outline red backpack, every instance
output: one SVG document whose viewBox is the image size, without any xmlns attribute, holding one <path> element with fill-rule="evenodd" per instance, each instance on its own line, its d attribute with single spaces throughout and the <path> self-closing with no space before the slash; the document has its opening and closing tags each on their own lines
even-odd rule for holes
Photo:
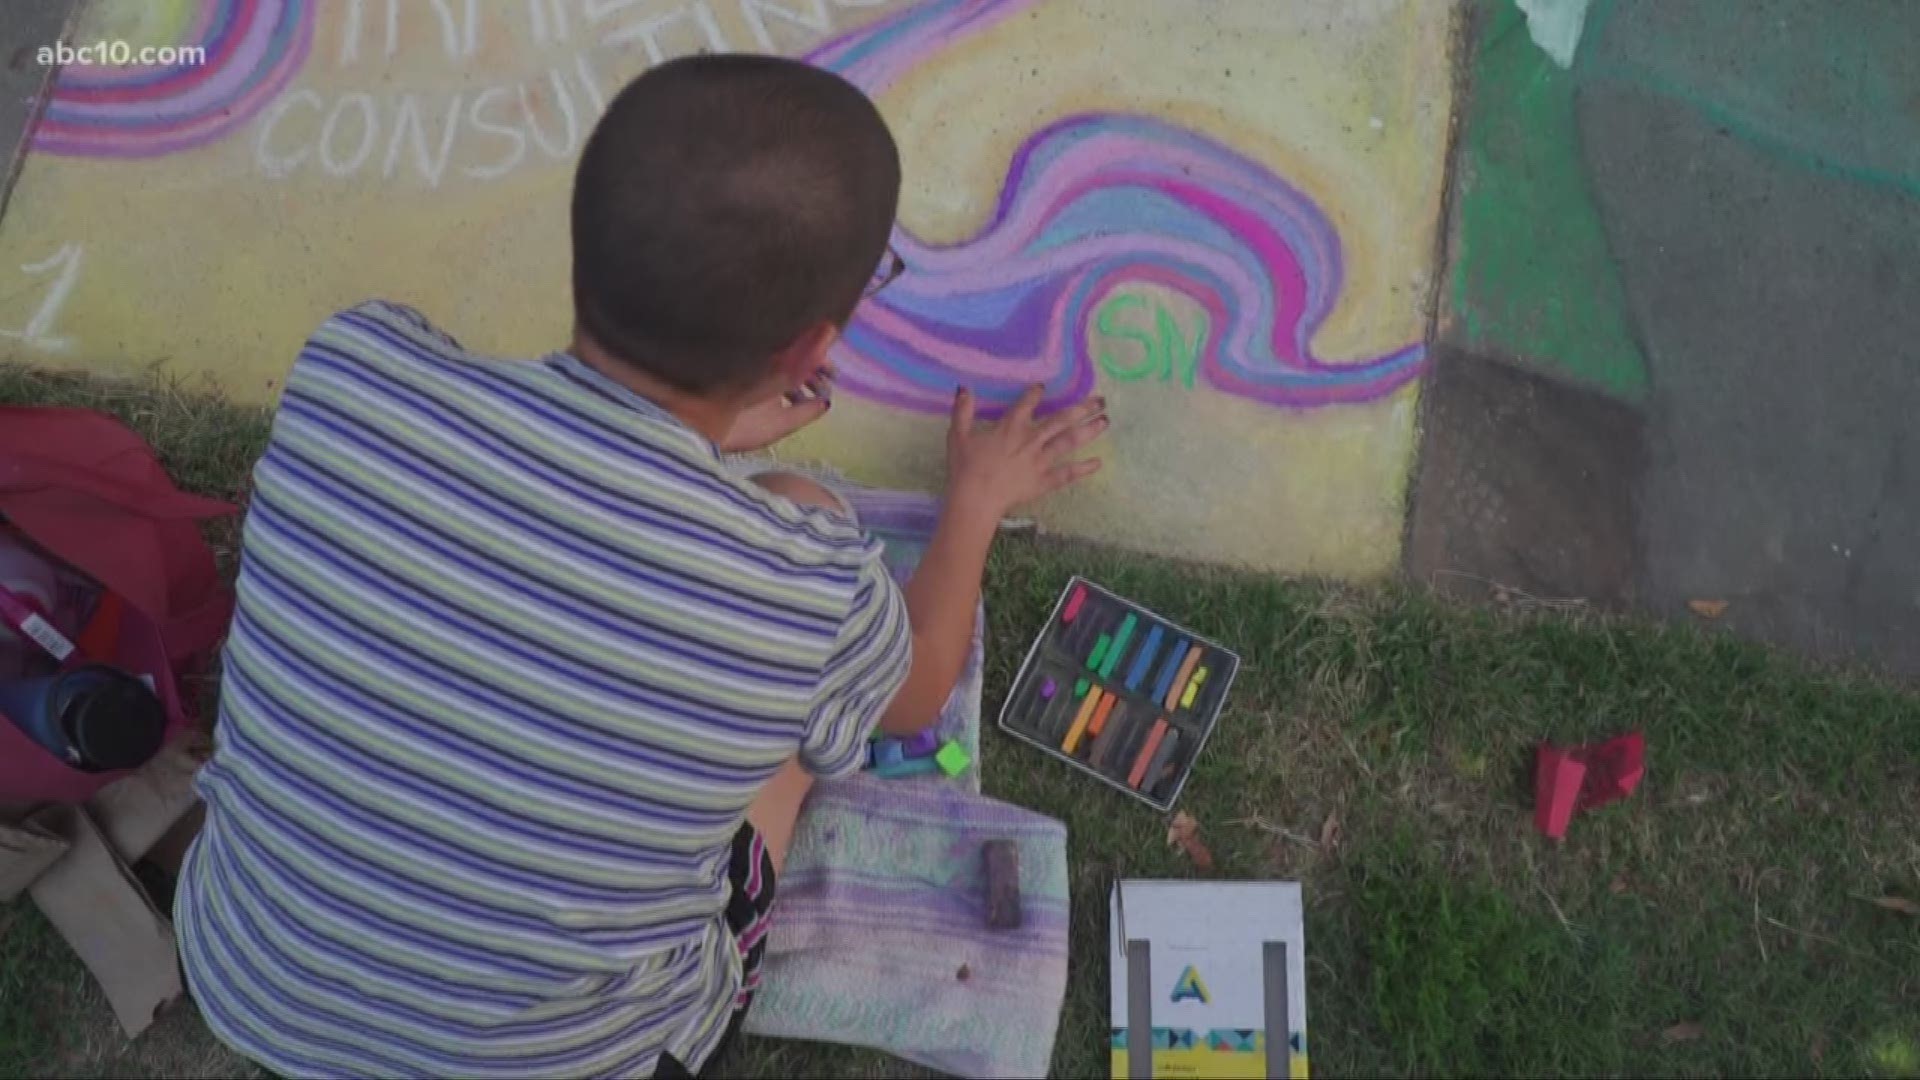
<svg viewBox="0 0 1920 1080">
<path fill-rule="evenodd" d="M 55 627 L 77 647 L 65 663 L 102 663 L 148 678 L 166 710 L 168 739 L 191 728 L 194 705 L 182 684 L 207 669 L 224 635 L 232 612 L 232 595 L 219 578 L 212 550 L 200 534 L 199 521 L 237 513 L 234 505 L 178 491 L 151 449 L 139 436 L 110 416 L 84 409 L 0 406 L 0 527 L 10 527 L 55 561 L 99 587 L 99 599 L 85 625 Z M 73 769 L 7 722 L 0 720 L 0 802 L 81 802 L 126 772 L 93 773 Z"/>
</svg>

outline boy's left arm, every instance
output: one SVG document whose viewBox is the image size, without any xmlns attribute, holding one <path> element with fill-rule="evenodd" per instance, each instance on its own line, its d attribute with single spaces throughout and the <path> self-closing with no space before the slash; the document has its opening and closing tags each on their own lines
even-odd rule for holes
<svg viewBox="0 0 1920 1080">
<path fill-rule="evenodd" d="M 913 636 L 904 597 L 876 552 L 862 571 L 853 602 L 823 673 L 800 747 L 800 761 L 807 771 L 825 780 L 852 776 L 864 765 L 867 740 L 907 678 L 913 657 Z"/>
</svg>

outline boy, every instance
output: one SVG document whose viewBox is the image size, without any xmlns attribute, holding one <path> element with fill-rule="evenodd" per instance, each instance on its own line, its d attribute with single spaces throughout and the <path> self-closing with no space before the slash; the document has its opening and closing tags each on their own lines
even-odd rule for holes
<svg viewBox="0 0 1920 1080">
<path fill-rule="evenodd" d="M 932 723 L 964 665 L 988 547 L 1003 514 L 1096 468 L 1070 456 L 1107 427 L 1097 400 L 1036 420 L 1037 387 L 999 425 L 976 429 L 970 393 L 955 393 L 944 514 L 917 573 L 902 591 L 834 494 L 792 474 L 733 480 L 719 455 L 764 446 L 826 412 L 830 347 L 862 298 L 900 272 L 887 247 L 901 179 L 896 148 L 873 104 L 838 77 L 785 59 L 714 55 L 656 66 L 617 97 L 591 137 L 578 168 L 572 210 L 575 337 L 569 350 L 514 364 L 472 356 L 410 309 L 371 302 L 329 319 L 296 361 L 255 479 L 213 758 L 199 780 L 208 818 L 183 870 L 176 915 L 189 988 L 213 1030 L 238 1051 L 283 1075 L 674 1075 L 706 1067 L 751 1000 L 775 882 L 811 779 L 857 771 L 872 730 L 908 735 Z"/>
</svg>

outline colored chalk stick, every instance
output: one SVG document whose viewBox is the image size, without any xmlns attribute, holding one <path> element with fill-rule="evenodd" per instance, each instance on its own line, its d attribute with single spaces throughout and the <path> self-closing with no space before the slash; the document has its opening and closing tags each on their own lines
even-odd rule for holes
<svg viewBox="0 0 1920 1080">
<path fill-rule="evenodd" d="M 1018 862 L 1018 848 L 1013 840 L 999 839 L 983 843 L 984 873 L 987 895 L 985 924 L 991 929 L 1000 930 L 1018 929 L 1022 924 L 1021 895 Z"/>
<path fill-rule="evenodd" d="M 1163 707 L 1171 711 L 1184 695 L 1191 675 L 1202 653 L 1201 648 L 1197 645 L 1190 648 L 1180 666 L 1170 688 L 1162 699 Z"/>
<path fill-rule="evenodd" d="M 1086 727 L 1104 694 L 1098 687 L 1091 689 L 1084 699 L 1062 743 L 1062 750 L 1069 755 L 1076 751 Z"/>
<path fill-rule="evenodd" d="M 1050 677 L 1045 677 L 1040 689 L 1040 697 L 1044 700 L 1050 700 L 1054 695 L 1057 689 L 1057 685 L 1054 679 Z"/>
<path fill-rule="evenodd" d="M 1104 727 L 1118 700 L 1117 696 L 1111 693 L 1106 693 L 1092 717 L 1087 729 L 1087 734 L 1096 736 L 1100 734 Z"/>
<path fill-rule="evenodd" d="M 949 740 L 940 749 L 935 758 L 940 769 L 950 776 L 957 776 L 964 772 L 971 763 L 971 759 L 965 749 L 957 742 Z"/>
<path fill-rule="evenodd" d="M 1140 649 L 1128 669 L 1125 681 L 1127 691 L 1137 691 L 1140 682 L 1150 668 L 1162 641 L 1163 629 L 1160 625 L 1156 624 L 1150 627 Z"/>
<path fill-rule="evenodd" d="M 899 764 L 906 758 L 903 744 L 899 740 L 888 738 L 875 745 L 873 753 L 873 757 L 876 769 Z"/>
<path fill-rule="evenodd" d="M 1162 662 L 1159 676 L 1155 681 L 1150 696 L 1156 703 L 1165 699 L 1188 651 L 1188 642 L 1183 638 L 1177 638 L 1167 652 Z"/>
<path fill-rule="evenodd" d="M 1090 670 L 1099 671 L 1102 662 L 1112 644 L 1110 637 L 1106 634 L 1101 633 L 1087 659 L 1087 666 Z"/>
<path fill-rule="evenodd" d="M 875 776 L 885 779 L 895 779 L 936 773 L 940 768 L 935 758 L 930 757 L 908 758 L 894 763 L 878 766 L 872 771 Z"/>
<path fill-rule="evenodd" d="M 1191 707 L 1208 671 L 1207 667 L 1200 667 L 1194 673 L 1181 700 L 1181 708 Z"/>
<path fill-rule="evenodd" d="M 1115 633 L 1104 660 L 1099 664 L 1098 673 L 1102 679 L 1110 678 L 1121 657 L 1125 654 L 1131 636 L 1137 624 L 1137 618 L 1134 613 L 1128 612 Z"/>
<path fill-rule="evenodd" d="M 1063 611 L 1061 621 L 1064 624 L 1072 623 L 1079 612 L 1086 598 L 1086 590 L 1084 586 L 1079 586 L 1067 602 Z"/>
<path fill-rule="evenodd" d="M 1169 775 L 1177 770 L 1170 768 L 1173 756 L 1181 741 L 1181 732 L 1170 728 L 1166 733 L 1160 745 L 1150 760 L 1143 774 L 1143 783 L 1156 790 L 1162 787 Z"/>
<path fill-rule="evenodd" d="M 1087 692 L 1091 684 L 1089 680 L 1083 677 L 1077 680 L 1074 691 L 1074 697 L 1078 698 L 1084 696 Z"/>
<path fill-rule="evenodd" d="M 927 728 L 901 742 L 904 754 L 908 758 L 921 758 L 933 755 L 940 745 L 939 733 L 933 728 Z"/>
<path fill-rule="evenodd" d="M 1155 722 L 1130 771 L 1127 781 L 1130 787 L 1138 789 L 1147 772 L 1151 760 L 1169 729 L 1165 718 L 1158 718 Z"/>
<path fill-rule="evenodd" d="M 1089 764 L 1096 769 L 1103 771 L 1116 746 L 1123 740 L 1125 707 L 1117 707 L 1109 719 L 1111 723 L 1102 725 L 1101 730 L 1095 733 L 1095 737 L 1089 752 Z"/>
</svg>

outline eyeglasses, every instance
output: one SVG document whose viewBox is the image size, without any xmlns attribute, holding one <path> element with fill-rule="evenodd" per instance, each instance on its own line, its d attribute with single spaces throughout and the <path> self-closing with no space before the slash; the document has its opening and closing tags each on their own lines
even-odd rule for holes
<svg viewBox="0 0 1920 1080">
<path fill-rule="evenodd" d="M 906 263 L 889 243 L 885 259 L 877 269 L 862 298 L 872 297 L 903 274 L 906 269 Z"/>
</svg>

